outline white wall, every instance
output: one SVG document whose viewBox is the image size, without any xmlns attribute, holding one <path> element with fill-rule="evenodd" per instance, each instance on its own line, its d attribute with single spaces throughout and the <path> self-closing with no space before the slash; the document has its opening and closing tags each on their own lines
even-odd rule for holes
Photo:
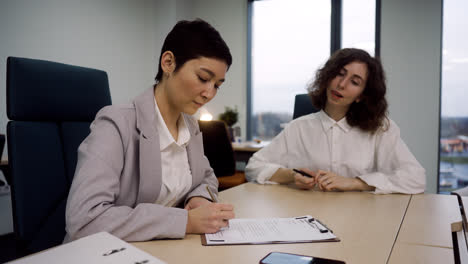
<svg viewBox="0 0 468 264">
<path fill-rule="evenodd" d="M 6 58 L 10 56 L 14 56 L 48 60 L 87 67 L 102 69 L 108 73 L 112 99 L 114 103 L 127 102 L 152 84 L 156 73 L 156 62 L 160 52 L 155 49 L 155 43 L 160 42 L 161 36 L 160 31 L 165 36 L 170 28 L 165 22 L 172 24 L 176 21 L 169 21 L 168 14 L 158 7 L 168 1 L 140 0 L 136 1 L 118 0 L 86 0 L 82 1 L 64 0 L 1 0 L 0 6 L 0 133 L 5 134 L 7 121 L 5 96 Z"/>
<path fill-rule="evenodd" d="M 247 95 L 246 85 L 247 57 L 246 59 L 247 41 L 247 0 L 186 0 L 186 5 L 183 0 L 178 0 L 177 11 L 178 15 L 178 19 L 190 19 L 200 18 L 205 20 L 218 30 L 230 49 L 233 58 L 233 62 L 227 74 L 225 83 L 222 85 L 215 98 L 204 107 L 216 118 L 223 112 L 225 106 L 233 107 L 237 106 L 239 113 L 239 120 L 237 124 L 241 127 L 242 137 L 245 138 L 246 128 L 246 112 L 247 104 L 246 93 Z"/>
<path fill-rule="evenodd" d="M 387 74 L 388 94 L 390 116 L 400 127 L 402 137 L 418 160 L 426 170 L 427 180 L 427 191 L 433 193 L 437 190 L 439 130 L 441 47 L 442 0 L 415 0 L 411 1 L 401 0 L 384 1 L 382 3 L 381 50 L 382 61 Z"/>
</svg>

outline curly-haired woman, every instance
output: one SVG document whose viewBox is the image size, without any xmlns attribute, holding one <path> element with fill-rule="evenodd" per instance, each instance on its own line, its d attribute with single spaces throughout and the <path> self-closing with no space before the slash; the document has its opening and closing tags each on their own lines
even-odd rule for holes
<svg viewBox="0 0 468 264">
<path fill-rule="evenodd" d="M 301 117 L 291 122 L 269 145 L 258 152 L 251 158 L 246 168 L 246 177 L 251 181 L 262 183 L 274 183 L 287 184 L 293 182 L 301 189 L 311 189 L 317 186 L 322 191 L 373 191 L 377 193 L 406 193 L 410 194 L 425 192 L 425 171 L 414 157 L 400 137 L 400 129 L 387 115 L 387 109 L 385 75 L 380 61 L 361 49 L 342 49 L 333 54 L 322 68 L 317 71 L 315 80 L 308 89 L 313 105 L 321 111 Z M 312 177 L 307 177 L 293 171 L 295 167 Z"/>
</svg>

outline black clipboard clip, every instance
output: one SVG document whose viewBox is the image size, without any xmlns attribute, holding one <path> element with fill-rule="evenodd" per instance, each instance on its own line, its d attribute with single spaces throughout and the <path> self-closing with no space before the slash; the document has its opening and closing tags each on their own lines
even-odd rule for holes
<svg viewBox="0 0 468 264">
<path fill-rule="evenodd" d="M 308 219 L 309 223 L 314 224 L 314 225 L 318 230 L 319 228 L 320 233 L 326 233 L 330 231 L 331 232 L 333 231 L 331 230 L 317 219 L 313 218 L 309 218 L 311 219 Z"/>
</svg>

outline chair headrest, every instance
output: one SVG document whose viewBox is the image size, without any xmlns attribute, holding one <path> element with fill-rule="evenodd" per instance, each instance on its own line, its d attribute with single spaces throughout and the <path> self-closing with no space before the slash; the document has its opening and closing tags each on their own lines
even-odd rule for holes
<svg viewBox="0 0 468 264">
<path fill-rule="evenodd" d="M 294 109 L 293 114 L 293 119 L 295 119 L 302 116 L 317 112 L 319 111 L 312 103 L 310 96 L 307 94 L 296 94 L 295 97 Z"/>
<path fill-rule="evenodd" d="M 41 60 L 13 57 L 8 57 L 7 62 L 7 115 L 10 120 L 23 121 L 92 121 L 95 117 L 96 113 L 103 107 L 111 104 L 111 100 L 107 75 L 104 71 L 59 63 Z"/>
</svg>

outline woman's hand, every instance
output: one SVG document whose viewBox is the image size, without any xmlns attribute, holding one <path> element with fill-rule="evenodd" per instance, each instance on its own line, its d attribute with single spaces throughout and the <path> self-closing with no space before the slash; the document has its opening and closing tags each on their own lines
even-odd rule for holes
<svg viewBox="0 0 468 264">
<path fill-rule="evenodd" d="M 196 196 L 191 198 L 190 199 L 186 205 L 184 209 L 189 210 L 191 210 L 199 207 L 205 204 L 210 204 L 211 202 L 205 198 L 203 197 Z"/>
<path fill-rule="evenodd" d="M 313 189 L 315 186 L 317 182 L 316 179 L 316 173 L 306 168 L 300 168 L 301 171 L 308 173 L 308 174 L 313 176 L 313 178 L 311 178 L 304 176 L 299 173 L 294 172 L 294 182 L 297 187 L 304 190 Z"/>
<path fill-rule="evenodd" d="M 318 170 L 316 176 L 317 174 L 317 182 L 320 189 L 324 191 L 370 191 L 376 189 L 373 187 L 368 185 L 363 181 L 359 178 L 352 178 L 344 177 L 328 171 L 324 171 Z"/>
<path fill-rule="evenodd" d="M 205 233 L 214 233 L 218 231 L 223 227 L 228 227 L 228 219 L 232 219 L 235 217 L 232 205 L 228 204 L 214 203 L 209 202 L 208 204 L 204 204 L 196 208 L 192 209 L 188 211 L 188 218 L 186 230 L 186 233 L 204 234 Z"/>
</svg>

